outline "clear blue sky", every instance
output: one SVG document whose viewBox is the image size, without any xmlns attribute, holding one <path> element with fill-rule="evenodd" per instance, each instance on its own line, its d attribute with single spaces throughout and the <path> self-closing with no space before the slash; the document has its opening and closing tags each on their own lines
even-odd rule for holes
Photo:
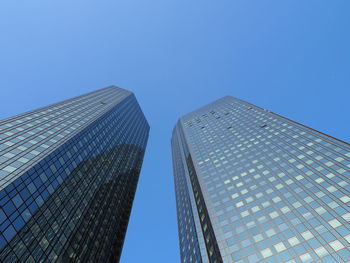
<svg viewBox="0 0 350 263">
<path fill-rule="evenodd" d="M 225 95 L 231 95 L 258 105 L 346 141 L 350 142 L 350 1 L 326 0 L 173 0 L 35 0 L 25 1 L 3 0 L 0 4 L 0 119 L 113 84 L 134 91 L 151 126 L 151 134 L 124 247 L 121 262 L 126 263 L 150 262 L 155 263 L 168 263 L 179 262 L 179 254 L 170 147 L 171 131 L 178 117 L 186 113 Z"/>
</svg>

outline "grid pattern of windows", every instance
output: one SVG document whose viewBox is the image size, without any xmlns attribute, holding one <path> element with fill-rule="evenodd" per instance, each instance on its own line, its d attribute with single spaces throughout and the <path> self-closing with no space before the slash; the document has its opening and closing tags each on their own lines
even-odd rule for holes
<svg viewBox="0 0 350 263">
<path fill-rule="evenodd" d="M 192 262 L 202 262 L 201 255 L 199 240 L 197 237 L 197 233 L 199 234 L 202 232 L 196 228 L 200 227 L 199 220 L 196 224 L 195 219 L 198 215 L 195 210 L 192 210 L 192 207 L 196 207 L 191 203 L 194 198 L 190 196 L 191 193 L 187 187 L 188 184 L 185 173 L 186 173 L 186 169 L 181 161 L 184 157 L 183 156 L 183 151 L 181 151 L 182 145 L 180 145 L 180 140 L 174 132 L 172 140 L 172 146 L 173 162 L 174 174 L 176 174 L 175 181 L 176 203 L 177 208 L 178 226 L 178 230 L 180 234 L 180 245 L 181 249 L 180 253 L 181 257 L 181 262 L 191 263 Z M 203 244 L 202 247 L 203 250 Z"/>
<path fill-rule="evenodd" d="M 5 119 L 0 121 L 0 189 L 3 189 L 45 156 L 57 148 L 78 132 L 86 127 L 100 116 L 112 109 L 112 108 L 132 93 L 122 89 L 111 87 L 103 89 L 36 110 Z"/>
<path fill-rule="evenodd" d="M 243 101 L 230 97 L 225 97 L 181 118 L 176 128 L 182 130 L 184 134 L 183 143 L 188 144 L 189 153 L 192 158 L 220 251 L 224 262 L 345 262 L 350 259 L 350 180 L 350 148 L 348 144 Z"/>
<path fill-rule="evenodd" d="M 55 136 L 64 135 L 51 146 L 48 153 L 41 153 L 41 159 L 10 181 L 0 192 L 0 262 L 7 262 L 118 262 L 134 196 L 148 136 L 149 127 L 133 94 L 118 88 L 111 87 L 79 97 L 83 106 L 76 114 L 82 114 L 89 109 L 88 105 L 95 109 L 94 118 L 82 118 L 76 130 L 71 133 L 54 133 Z M 71 107 L 75 108 L 75 103 L 69 105 L 62 103 L 67 106 L 57 115 L 47 118 L 65 118 Z M 99 110 L 95 104 L 96 99 L 100 108 L 109 105 L 107 109 Z M 45 128 L 43 132 L 51 131 L 55 127 L 53 123 L 49 128 Z M 63 125 L 67 130 L 74 125 Z M 57 107 L 54 105 L 44 108 L 47 112 L 50 107 Z M 18 144 L 25 144 L 26 140 L 21 140 Z M 102 96 L 104 105 L 100 102 Z M 17 154 L 11 158 L 18 158 Z"/>
</svg>

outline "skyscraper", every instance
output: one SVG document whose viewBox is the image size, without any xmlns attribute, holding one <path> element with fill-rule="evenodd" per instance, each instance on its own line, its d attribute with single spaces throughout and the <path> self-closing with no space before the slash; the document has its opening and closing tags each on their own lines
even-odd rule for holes
<svg viewBox="0 0 350 263">
<path fill-rule="evenodd" d="M 241 100 L 227 96 L 180 118 L 174 129 L 172 137 L 172 150 L 179 234 L 182 262 L 238 262 L 350 262 L 350 145 L 344 142 Z"/>
<path fill-rule="evenodd" d="M 0 121 L 0 262 L 112 262 L 118 262 L 120 256 L 148 137 L 149 126 L 134 96 L 131 92 L 115 87 L 109 87 Z"/>
</svg>

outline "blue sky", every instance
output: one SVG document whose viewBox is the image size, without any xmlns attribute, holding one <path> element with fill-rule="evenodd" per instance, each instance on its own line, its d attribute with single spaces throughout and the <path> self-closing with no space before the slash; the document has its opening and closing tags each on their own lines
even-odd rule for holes
<svg viewBox="0 0 350 263">
<path fill-rule="evenodd" d="M 350 142 L 350 112 L 349 108 L 350 88 L 350 2 L 346 0 L 321 1 L 317 0 L 210 0 L 155 0 L 151 1 L 131 0 L 56 0 L 8 1 L 0 2 L 0 119 L 113 84 L 134 92 L 151 126 L 151 134 L 124 247 L 121 262 L 130 263 L 142 262 L 163 263 L 179 262 L 179 254 L 170 147 L 171 131 L 178 117 L 225 95 L 231 95 L 248 101 L 343 140 Z"/>
</svg>

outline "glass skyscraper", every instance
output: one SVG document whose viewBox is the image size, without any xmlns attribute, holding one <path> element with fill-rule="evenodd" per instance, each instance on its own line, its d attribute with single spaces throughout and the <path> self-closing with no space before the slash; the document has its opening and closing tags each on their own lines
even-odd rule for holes
<svg viewBox="0 0 350 263">
<path fill-rule="evenodd" d="M 120 256 L 148 137 L 149 126 L 134 96 L 131 92 L 115 87 L 109 87 L 0 121 L 0 262 L 8 263 L 71 262 L 118 262 Z"/>
<path fill-rule="evenodd" d="M 238 99 L 227 96 L 180 118 L 173 131 L 172 138 L 172 149 L 181 259 L 182 263 L 195 262 L 226 262 L 289 262 L 350 262 L 350 145 L 344 142 L 292 121 L 279 115 Z"/>
</svg>

